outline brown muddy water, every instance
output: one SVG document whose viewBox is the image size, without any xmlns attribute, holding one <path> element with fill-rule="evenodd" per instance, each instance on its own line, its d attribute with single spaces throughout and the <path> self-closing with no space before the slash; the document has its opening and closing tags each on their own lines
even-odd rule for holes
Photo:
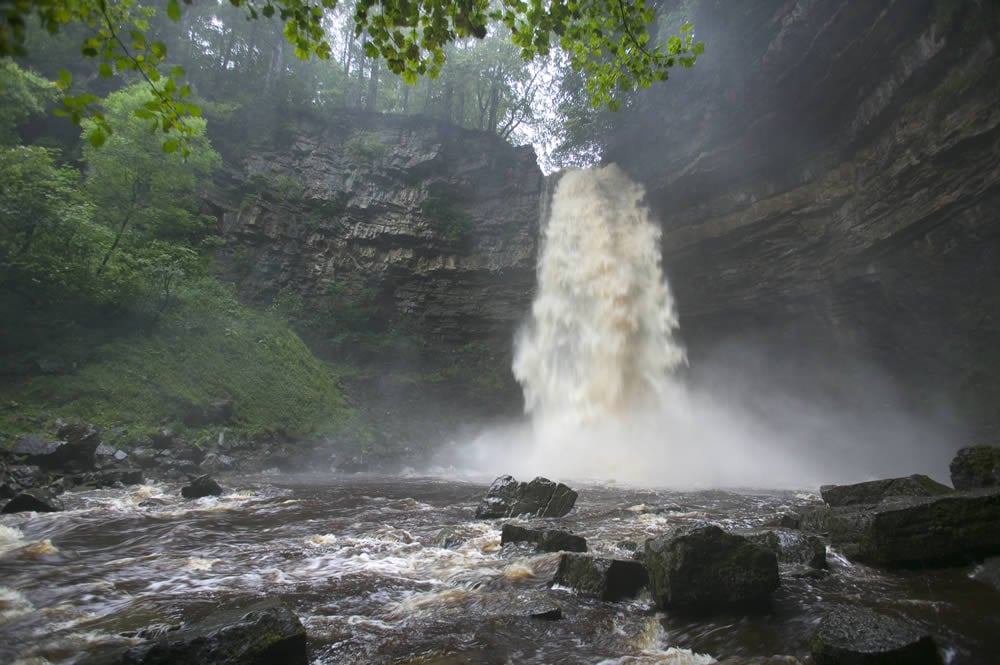
<svg viewBox="0 0 1000 665">
<path fill-rule="evenodd" d="M 0 516 L 0 663 L 71 663 L 97 643 L 128 641 L 120 633 L 155 624 L 175 624 L 205 616 L 221 608 L 241 608 L 267 597 L 279 597 L 300 616 L 308 631 L 311 662 L 318 664 L 350 663 L 619 664 L 629 663 L 698 664 L 733 655 L 807 654 L 814 627 L 824 612 L 838 605 L 863 605 L 920 622 L 935 636 L 946 662 L 956 665 L 982 665 L 1000 661 L 1000 593 L 969 578 L 970 568 L 892 574 L 849 563 L 831 550 L 829 573 L 813 580 L 785 568 L 771 615 L 755 617 L 719 616 L 702 620 L 682 619 L 657 611 L 647 597 L 624 603 L 605 603 L 548 586 L 559 556 L 500 546 L 500 521 L 475 520 L 475 506 L 488 485 L 430 478 L 313 475 L 229 478 L 223 497 L 183 501 L 177 485 L 165 484 L 67 494 L 65 513 Z M 716 522 L 725 527 L 757 527 L 778 512 L 818 500 L 813 494 L 788 492 L 677 492 L 579 484 L 580 498 L 572 515 L 545 523 L 582 534 L 597 554 L 629 556 L 618 544 L 624 539 L 639 542 L 679 523 Z M 526 616 L 530 609 L 552 601 L 562 606 L 563 619 L 547 622 Z M 444 528 L 455 529 L 450 550 L 434 543 Z"/>
</svg>

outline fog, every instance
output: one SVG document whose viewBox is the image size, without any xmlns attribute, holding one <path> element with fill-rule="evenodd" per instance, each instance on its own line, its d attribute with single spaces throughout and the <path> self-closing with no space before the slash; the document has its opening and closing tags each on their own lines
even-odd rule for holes
<svg viewBox="0 0 1000 665">
<path fill-rule="evenodd" d="M 514 375 L 524 387 L 526 418 L 487 429 L 445 447 L 433 464 L 477 477 L 510 473 L 522 479 L 540 475 L 562 480 L 574 479 L 681 488 L 734 487 L 817 489 L 820 485 L 923 473 L 947 482 L 947 464 L 962 438 L 945 402 L 916 414 L 887 375 L 838 349 L 818 350 L 758 343 L 735 330 L 726 341 L 688 365 L 674 304 L 660 264 L 660 229 L 644 204 L 642 189 L 614 166 L 567 173 L 557 185 L 541 245 L 538 288 L 533 307 L 515 342 Z"/>
</svg>

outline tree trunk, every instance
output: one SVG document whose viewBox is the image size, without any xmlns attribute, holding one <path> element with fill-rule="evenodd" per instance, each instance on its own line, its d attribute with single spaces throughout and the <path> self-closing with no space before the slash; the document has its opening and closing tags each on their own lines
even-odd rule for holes
<svg viewBox="0 0 1000 665">
<path fill-rule="evenodd" d="M 376 112 L 376 103 L 378 87 L 379 69 L 379 59 L 373 59 L 371 65 L 365 107 L 366 111 Z"/>
</svg>

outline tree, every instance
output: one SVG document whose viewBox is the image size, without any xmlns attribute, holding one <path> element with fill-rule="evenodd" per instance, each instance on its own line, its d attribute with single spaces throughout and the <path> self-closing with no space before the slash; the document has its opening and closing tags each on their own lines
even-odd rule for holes
<svg viewBox="0 0 1000 665">
<path fill-rule="evenodd" d="M 504 25 L 524 61 L 548 54 L 555 47 L 567 52 L 571 67 L 587 75 L 586 89 L 593 104 L 617 108 L 619 93 L 666 79 L 674 65 L 691 66 L 704 46 L 694 40 L 691 26 L 687 24 L 661 44 L 652 44 L 650 27 L 655 13 L 645 0 L 503 0 L 491 6 L 490 0 L 356 0 L 352 17 L 355 37 L 361 37 L 364 55 L 384 59 L 387 69 L 413 84 L 421 75 L 437 76 L 446 59 L 446 47 L 458 40 L 469 38 L 485 39 L 491 30 Z M 96 59 L 100 75 L 109 78 L 117 73 L 134 73 L 144 79 L 152 97 L 145 107 L 158 130 L 177 133 L 177 139 L 164 142 L 163 148 L 186 150 L 195 126 L 187 120 L 200 115 L 200 108 L 190 101 L 191 86 L 181 83 L 186 71 L 177 65 L 162 73 L 159 68 L 167 62 L 167 45 L 147 36 L 154 9 L 142 7 L 134 0 L 111 3 L 106 0 L 18 0 L 0 15 L 0 57 L 25 53 L 26 26 L 33 15 L 48 32 L 58 32 L 63 26 L 81 24 L 93 27 L 81 46 L 84 55 Z M 329 58 L 332 52 L 324 17 L 338 5 L 337 0 L 229 0 L 251 19 L 278 17 L 283 24 L 283 34 L 299 58 Z M 96 107 L 94 94 L 84 93 L 63 96 L 61 113 L 77 123 L 88 116 L 93 124 L 88 138 L 98 146 L 113 129 Z M 166 12 L 171 21 L 181 21 L 183 13 L 179 0 L 167 0 Z M 73 82 L 69 71 L 63 70 L 56 84 L 68 91 Z"/>
<path fill-rule="evenodd" d="M 117 129 L 98 149 L 91 140 L 84 147 L 87 186 L 104 222 L 114 231 L 114 238 L 96 270 L 102 274 L 129 231 L 136 230 L 146 243 L 151 239 L 176 239 L 197 234 L 208 220 L 197 214 L 194 194 L 202 181 L 222 162 L 205 136 L 205 120 L 198 118 L 188 119 L 188 155 L 162 153 L 159 136 L 149 131 L 153 112 L 148 107 L 147 92 L 142 84 L 136 84 L 112 94 L 103 102 L 104 112 Z M 83 122 L 85 137 L 102 130 L 100 124 L 88 119 Z M 179 133 L 173 130 L 167 134 L 167 142 L 179 142 Z"/>
<path fill-rule="evenodd" d="M 43 113 L 50 102 L 54 101 L 57 91 L 53 84 L 30 71 L 21 68 L 9 60 L 0 60 L 0 146 L 18 143 L 17 129 L 20 124 L 30 116 Z"/>
</svg>

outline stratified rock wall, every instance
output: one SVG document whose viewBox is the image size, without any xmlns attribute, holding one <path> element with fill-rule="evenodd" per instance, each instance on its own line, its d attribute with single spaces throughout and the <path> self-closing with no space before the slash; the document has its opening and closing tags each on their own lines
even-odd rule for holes
<svg viewBox="0 0 1000 665">
<path fill-rule="evenodd" d="M 292 130 L 291 143 L 284 149 L 252 152 L 236 180 L 244 195 L 238 210 L 224 212 L 226 246 L 223 253 L 244 294 L 267 303 L 280 289 L 291 288 L 315 304 L 349 286 L 375 288 L 380 304 L 391 305 L 384 315 L 410 316 L 432 340 L 451 345 L 497 337 L 508 341 L 527 308 L 534 280 L 539 198 L 543 179 L 531 147 L 513 148 L 494 135 L 464 130 L 425 118 L 344 112 L 337 123 L 301 123 Z"/>
<path fill-rule="evenodd" d="M 650 200 L 664 224 L 664 261 L 678 304 L 682 332 L 694 363 L 730 338 L 763 337 L 778 355 L 806 346 L 872 360 L 904 387 L 917 405 L 949 400 L 983 440 L 1000 435 L 1000 378 L 990 369 L 1000 363 L 1000 74 L 1000 6 L 987 0 L 881 0 L 870 2 L 803 0 L 757 0 L 739 3 L 705 0 L 695 3 L 693 21 L 708 50 L 693 69 L 678 71 L 667 84 L 646 91 L 621 118 L 606 156 L 646 184 Z"/>
<path fill-rule="evenodd" d="M 391 429 L 390 419 L 398 418 L 400 442 L 443 434 L 452 422 L 466 419 L 470 405 L 483 416 L 520 411 L 520 396 L 509 370 L 513 334 L 530 307 L 535 274 L 539 207 L 543 178 L 531 147 L 514 148 L 493 134 L 465 130 L 427 118 L 344 111 L 326 119 L 290 118 L 287 143 L 276 149 L 250 149 L 244 163 L 231 169 L 209 203 L 221 221 L 225 243 L 219 250 L 224 278 L 234 282 L 244 298 L 257 304 L 296 307 L 304 324 L 299 326 L 316 352 L 366 368 L 350 390 L 358 400 L 378 413 L 380 429 Z"/>
</svg>

